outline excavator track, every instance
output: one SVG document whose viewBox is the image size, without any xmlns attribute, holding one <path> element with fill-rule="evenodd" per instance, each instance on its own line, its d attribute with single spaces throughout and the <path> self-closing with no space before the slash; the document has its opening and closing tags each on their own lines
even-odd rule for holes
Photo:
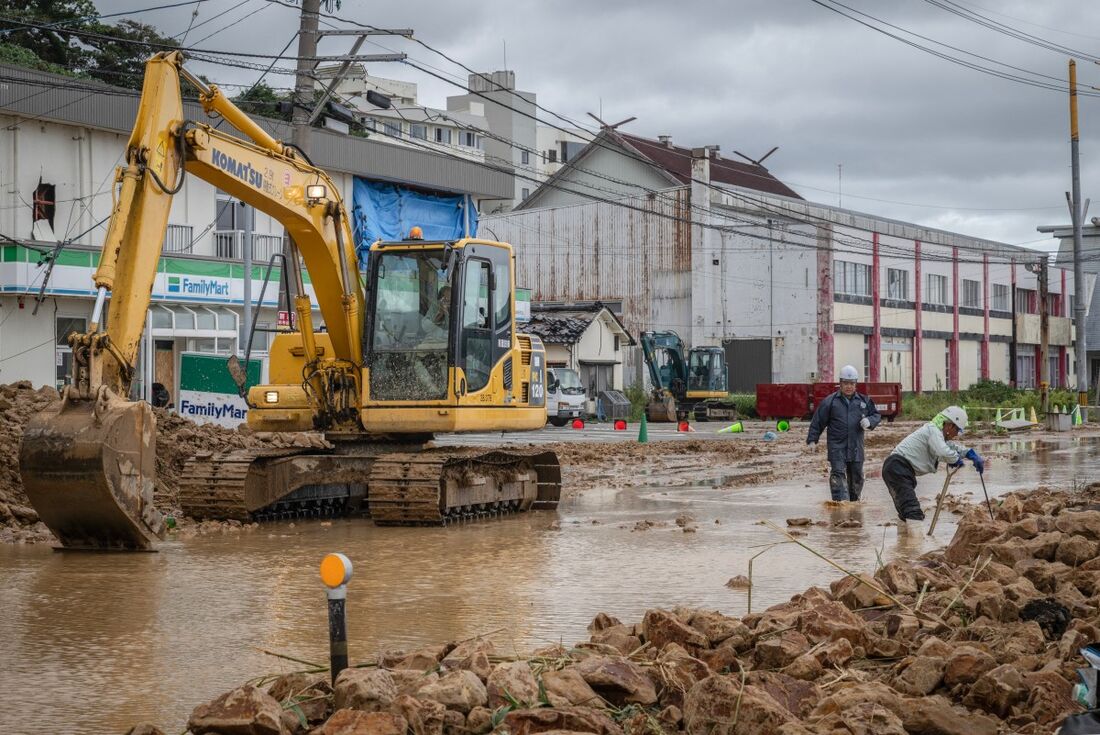
<svg viewBox="0 0 1100 735">
<path fill-rule="evenodd" d="M 239 450 L 221 453 L 207 452 L 197 454 L 185 464 L 181 475 L 178 501 L 184 514 L 199 520 L 211 519 L 247 521 L 251 520 L 251 509 L 247 507 L 245 487 L 250 472 L 262 471 L 264 462 L 269 458 L 291 456 L 304 453 L 307 449 L 265 449 L 261 450 Z"/>
<path fill-rule="evenodd" d="M 303 448 L 248 450 L 198 454 L 186 464 L 181 478 L 179 501 L 184 514 L 196 519 L 256 521 L 369 513 L 377 525 L 442 525 L 449 522 L 534 509 L 554 509 L 558 502 L 561 481 L 559 461 L 553 452 L 483 451 L 453 448 L 398 451 L 383 445 L 370 445 L 370 453 L 340 452 Z"/>
<path fill-rule="evenodd" d="M 441 525 L 454 521 L 539 508 L 555 508 L 560 494 L 560 469 L 557 458 L 552 452 L 526 453 L 500 451 L 481 453 L 464 450 L 434 450 L 430 452 L 385 454 L 375 461 L 369 483 L 369 504 L 373 521 L 379 525 Z"/>
</svg>

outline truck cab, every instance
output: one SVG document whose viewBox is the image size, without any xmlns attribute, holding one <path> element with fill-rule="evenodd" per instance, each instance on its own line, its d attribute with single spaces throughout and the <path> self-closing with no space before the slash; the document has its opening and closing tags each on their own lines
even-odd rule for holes
<svg viewBox="0 0 1100 735">
<path fill-rule="evenodd" d="M 564 426 L 573 419 L 583 417 L 586 398 L 586 390 L 577 372 L 569 368 L 561 367 L 547 367 L 547 414 L 549 422 L 555 426 Z"/>
</svg>

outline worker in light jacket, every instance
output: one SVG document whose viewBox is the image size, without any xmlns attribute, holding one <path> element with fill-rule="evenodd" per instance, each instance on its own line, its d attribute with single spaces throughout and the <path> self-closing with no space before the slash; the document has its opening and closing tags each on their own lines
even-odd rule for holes
<svg viewBox="0 0 1100 735">
<path fill-rule="evenodd" d="M 830 466 L 829 483 L 832 501 L 860 501 L 864 481 L 863 467 L 864 457 L 864 432 L 875 428 L 880 422 L 881 416 L 872 400 L 867 396 L 857 392 L 858 373 L 854 366 L 846 365 L 841 369 L 838 390 L 824 399 L 814 412 L 806 439 L 808 445 L 817 445 L 822 432 L 827 432 L 827 455 Z"/>
<path fill-rule="evenodd" d="M 925 517 L 916 494 L 917 477 L 936 472 L 941 461 L 956 469 L 963 467 L 963 459 L 969 459 L 979 474 L 984 474 L 985 460 L 973 448 L 969 449 L 954 440 L 968 427 L 968 417 L 966 411 L 958 406 L 949 406 L 927 423 L 902 440 L 884 462 L 882 476 L 892 498 L 900 519 L 904 521 L 922 521 Z"/>
</svg>

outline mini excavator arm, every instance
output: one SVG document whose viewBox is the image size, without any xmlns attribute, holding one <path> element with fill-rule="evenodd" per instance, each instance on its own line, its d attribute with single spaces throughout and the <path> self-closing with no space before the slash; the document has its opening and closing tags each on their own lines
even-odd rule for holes
<svg viewBox="0 0 1100 735">
<path fill-rule="evenodd" d="M 299 288 L 296 303 L 303 361 L 303 393 L 310 398 L 306 411 L 322 415 L 329 424 L 357 422 L 363 295 L 348 217 L 333 182 L 292 148 L 279 143 L 226 98 L 222 92 L 185 72 L 181 52 L 159 53 L 148 62 L 136 121 L 118 175 L 119 191 L 94 279 L 97 295 L 89 332 L 71 336 L 75 373 L 60 405 L 31 419 L 24 433 L 19 459 L 24 486 L 33 505 L 64 546 L 72 548 L 149 548 L 164 526 L 151 501 L 155 469 L 155 420 L 147 403 L 127 401 L 173 197 L 182 187 L 182 177 L 189 172 L 277 219 L 286 227 L 306 262 L 325 323 L 331 352 L 323 357 L 313 332 L 309 299 Z M 180 76 L 199 89 L 204 111 L 221 117 L 251 140 L 245 140 L 184 119 Z M 105 328 L 100 330 L 108 291 L 111 295 Z"/>
</svg>

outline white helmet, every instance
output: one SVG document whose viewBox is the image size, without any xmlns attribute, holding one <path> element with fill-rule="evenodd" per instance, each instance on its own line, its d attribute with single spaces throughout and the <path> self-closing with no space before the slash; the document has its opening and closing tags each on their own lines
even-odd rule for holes
<svg viewBox="0 0 1100 735">
<path fill-rule="evenodd" d="M 943 418 L 952 423 L 962 432 L 968 427 L 968 417 L 966 411 L 962 408 L 958 406 L 949 406 L 939 413 Z"/>
<path fill-rule="evenodd" d="M 840 381 L 859 381 L 859 374 L 855 367 L 851 365 L 846 365 L 840 369 L 839 378 Z"/>
</svg>

